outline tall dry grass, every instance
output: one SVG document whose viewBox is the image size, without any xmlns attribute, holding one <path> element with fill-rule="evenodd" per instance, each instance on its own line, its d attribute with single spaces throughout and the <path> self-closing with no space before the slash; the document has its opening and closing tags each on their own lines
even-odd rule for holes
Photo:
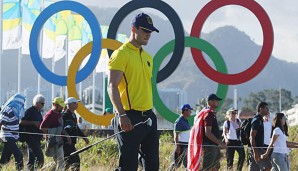
<svg viewBox="0 0 298 171">
<path fill-rule="evenodd" d="M 117 167 L 118 159 L 118 150 L 116 142 L 114 139 L 109 139 L 80 154 L 81 162 L 81 171 L 108 171 L 113 170 Z M 172 154 L 174 149 L 173 138 L 171 134 L 167 133 L 160 136 L 160 171 L 167 171 L 172 161 Z M 294 161 L 298 156 L 298 150 L 294 149 L 291 151 L 290 158 L 291 163 L 290 166 L 291 170 L 298 170 L 298 163 Z M 298 126 L 289 128 L 289 140 L 298 142 Z M 1 170 L 10 171 L 14 171 L 15 169 L 13 155 L 10 162 L 2 167 Z M 43 170 L 51 170 L 50 167 L 53 163 L 53 159 L 45 156 L 45 166 Z M 225 150 L 221 150 L 222 157 L 220 162 L 221 164 L 221 170 L 226 170 L 226 165 Z M 89 137 L 90 144 L 98 141 L 103 139 L 105 137 Z M 22 150 L 24 155 L 24 162 L 26 165 L 27 159 L 27 154 L 26 150 L 22 147 L 20 143 L 17 143 Z M 79 140 L 77 146 L 77 150 L 86 146 L 83 140 Z M 238 160 L 238 156 L 236 152 L 234 160 L 235 169 Z M 186 171 L 182 166 L 175 171 Z M 0 152 L 3 148 L 3 143 L 0 143 Z M 243 170 L 247 170 L 246 161 Z M 141 167 L 138 168 L 141 170 Z"/>
</svg>

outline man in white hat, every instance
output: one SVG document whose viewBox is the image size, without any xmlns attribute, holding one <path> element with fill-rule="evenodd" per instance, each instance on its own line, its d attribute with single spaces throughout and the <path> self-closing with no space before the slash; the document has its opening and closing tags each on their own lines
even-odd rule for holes
<svg viewBox="0 0 298 171">
<path fill-rule="evenodd" d="M 87 138 L 78 126 L 77 119 L 75 112 L 75 111 L 78 107 L 78 102 L 81 102 L 74 97 L 70 97 L 66 99 L 64 103 L 67 105 L 67 109 L 62 113 L 63 117 L 64 127 L 65 130 L 71 138 L 71 144 L 64 143 L 63 150 L 64 148 L 65 168 L 67 171 L 72 166 L 71 170 L 80 170 L 80 159 L 78 155 L 78 154 L 70 156 L 71 153 L 76 151 L 76 149 L 75 145 L 77 141 L 77 136 L 82 137 L 83 137 L 83 139 L 88 145 L 89 141 Z M 66 141 L 66 139 L 63 140 Z"/>
</svg>

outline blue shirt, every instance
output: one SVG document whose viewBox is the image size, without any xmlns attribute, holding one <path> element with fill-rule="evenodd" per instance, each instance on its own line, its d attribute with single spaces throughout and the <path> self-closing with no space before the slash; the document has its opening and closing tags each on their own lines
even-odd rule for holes
<svg viewBox="0 0 298 171">
<path fill-rule="evenodd" d="M 178 142 L 187 142 L 188 144 L 190 134 L 190 130 L 191 128 L 187 119 L 185 119 L 182 115 L 175 121 L 174 126 L 174 132 L 177 133 L 178 133 Z"/>
</svg>

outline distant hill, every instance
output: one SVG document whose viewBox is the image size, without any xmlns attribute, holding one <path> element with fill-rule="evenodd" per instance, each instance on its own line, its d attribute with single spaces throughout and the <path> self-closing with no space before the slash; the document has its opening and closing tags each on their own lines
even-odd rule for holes
<svg viewBox="0 0 298 171">
<path fill-rule="evenodd" d="M 252 65 L 256 60 L 260 52 L 261 48 L 260 46 L 255 44 L 245 33 L 238 30 L 232 26 L 226 26 L 217 29 L 210 33 L 202 35 L 202 38 L 206 40 L 216 47 L 220 52 L 224 59 L 228 69 L 228 73 L 238 73 L 243 71 Z M 233 98 L 233 89 L 237 87 L 238 96 L 242 98 L 246 96 L 251 92 L 257 92 L 266 89 L 278 89 L 280 87 L 291 91 L 293 96 L 297 96 L 298 92 L 297 88 L 298 84 L 297 80 L 293 76 L 298 74 L 298 63 L 291 63 L 277 59 L 273 56 L 271 56 L 270 60 L 259 75 L 247 82 L 236 86 L 230 86 L 228 94 L 228 98 Z M 205 95 L 216 91 L 217 84 L 212 81 L 202 74 L 201 72 L 194 63 L 189 49 L 187 49 L 184 54 L 183 59 L 177 70 L 168 78 L 168 82 L 162 83 L 162 87 L 179 87 L 188 92 L 188 98 L 191 103 L 196 103 L 197 98 L 201 98 Z M 209 60 L 209 57 L 205 56 L 205 58 L 211 66 L 213 66 L 212 61 Z"/>
<path fill-rule="evenodd" d="M 232 26 L 226 26 L 217 29 L 207 34 L 202 34 L 202 38 L 208 41 L 218 49 L 223 57 L 227 66 L 229 73 L 239 73 L 251 66 L 256 60 L 260 52 L 261 47 L 253 42 L 249 36 Z M 271 88 L 276 89 L 280 87 L 291 91 L 294 97 L 298 95 L 298 83 L 297 79 L 298 71 L 298 63 L 291 63 L 283 61 L 271 56 L 269 62 L 258 76 L 248 82 L 235 86 L 230 86 L 228 94 L 229 99 L 233 97 L 233 90 L 236 86 L 238 92 L 238 96 L 243 98 L 251 92 L 256 92 Z M 197 99 L 203 97 L 208 94 L 216 91 L 217 84 L 202 74 L 193 61 L 189 48 L 185 48 L 184 54 L 181 62 L 175 72 L 168 78 L 164 81 L 158 84 L 158 88 L 179 88 L 185 90 L 188 95 L 188 100 L 190 104 L 196 103 Z M 7 91 L 13 89 L 17 89 L 17 50 L 4 51 L 2 61 L 2 92 L 4 96 Z M 155 15 L 152 15 L 154 25 L 160 29 L 160 34 L 153 33 L 149 45 L 144 48 L 153 55 L 167 42 L 175 38 L 172 27 L 169 21 L 162 19 Z M 28 55 L 22 58 L 22 89 L 30 86 L 35 88 L 37 84 L 37 73 Z M 100 24 L 105 25 L 109 24 L 117 9 L 111 8 L 101 9 L 90 7 L 97 17 Z M 129 29 L 130 19 L 139 11 L 135 11 L 126 17 L 119 28 L 118 33 L 123 33 L 129 35 L 130 31 Z M 64 66 L 64 59 L 57 61 L 55 71 L 62 76 L 65 71 Z M 83 81 L 83 88 L 90 85 L 91 78 L 89 77 Z M 51 59 L 43 59 L 50 70 L 51 67 Z M 50 84 L 43 80 L 42 87 L 50 87 Z M 98 77 L 96 85 L 102 86 L 102 80 Z M 213 65 L 207 56 L 205 58 L 212 67 Z M 168 59 L 166 59 L 163 65 L 167 64 Z"/>
</svg>

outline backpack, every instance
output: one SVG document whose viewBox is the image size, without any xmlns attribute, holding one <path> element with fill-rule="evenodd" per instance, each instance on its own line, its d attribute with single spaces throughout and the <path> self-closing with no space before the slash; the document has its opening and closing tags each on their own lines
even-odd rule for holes
<svg viewBox="0 0 298 171">
<path fill-rule="evenodd" d="M 243 145 L 249 145 L 250 143 L 250 138 L 249 140 L 251 128 L 251 122 L 253 118 L 250 118 L 245 120 L 241 123 L 240 128 L 240 141 L 241 141 Z"/>
</svg>

